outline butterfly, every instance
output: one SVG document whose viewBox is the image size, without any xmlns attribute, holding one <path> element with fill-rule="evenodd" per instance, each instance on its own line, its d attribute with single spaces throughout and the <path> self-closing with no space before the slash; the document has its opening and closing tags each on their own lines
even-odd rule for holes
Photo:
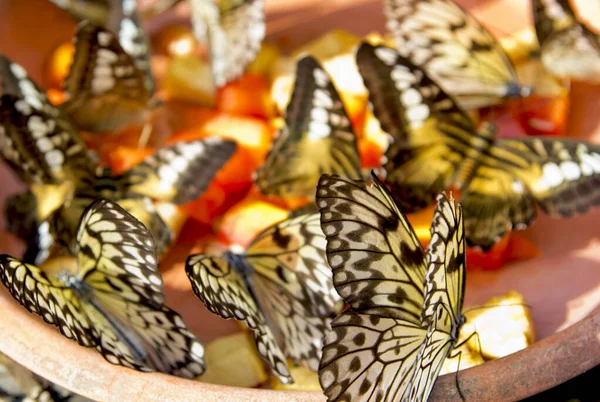
<svg viewBox="0 0 600 402">
<path fill-rule="evenodd" d="M 154 81 L 151 74 L 146 40 L 140 27 L 136 25 L 135 19 L 127 17 L 119 20 L 119 35 L 84 20 L 78 25 L 74 39 L 75 51 L 69 72 L 62 84 L 68 99 L 61 105 L 62 109 L 80 129 L 96 133 L 117 132 L 129 126 L 143 125 L 149 118 L 151 110 L 157 105 L 152 98 L 154 87 Z M 128 55 L 125 46 L 134 53 Z"/>
<path fill-rule="evenodd" d="M 541 47 L 540 52 L 541 60 L 544 67 L 553 74 L 562 78 L 569 78 L 596 83 L 600 83 L 600 37 L 578 21 L 574 11 L 571 7 L 568 0 L 532 0 L 534 23 L 537 37 Z"/>
<path fill-rule="evenodd" d="M 322 173 L 335 173 L 354 178 L 361 178 L 360 157 L 356 143 L 356 137 L 340 97 L 328 74 L 312 56 L 306 56 L 297 62 L 295 87 L 286 112 L 286 125 L 279 132 L 263 164 L 255 174 L 255 181 L 263 193 L 292 196 L 307 196 L 314 197 L 314 189 Z"/>
<path fill-rule="evenodd" d="M 507 230 L 526 228 L 536 217 L 536 204 L 548 215 L 563 217 L 586 212 L 590 207 L 600 204 L 600 147 L 581 141 L 530 136 L 525 138 L 496 140 L 493 126 L 484 123 L 478 130 L 475 124 L 456 102 L 421 69 L 390 48 L 363 43 L 357 53 L 357 63 L 367 89 L 374 112 L 384 131 L 391 135 L 392 141 L 386 152 L 384 168 L 387 173 L 386 181 L 395 199 L 403 210 L 412 212 L 432 203 L 438 193 L 452 186 L 460 190 L 460 200 L 465 212 L 465 229 L 468 243 L 486 250 L 502 237 Z"/>
<path fill-rule="evenodd" d="M 289 215 L 288 219 L 267 228 L 256 237 L 243 253 L 229 251 L 218 257 L 199 254 L 189 256 L 186 262 L 186 272 L 192 284 L 193 291 L 211 312 L 225 318 L 234 318 L 244 322 L 252 331 L 259 353 L 283 383 L 293 382 L 286 361 L 287 357 L 316 371 L 321 351 L 323 335 L 331 319 L 339 310 L 339 299 L 331 282 L 331 272 L 325 260 L 325 239 L 320 229 L 318 212 L 303 209 Z"/>
<path fill-rule="evenodd" d="M 457 343 L 459 329 L 465 320 L 462 311 L 465 283 L 465 245 L 461 208 L 443 194 L 439 196 L 431 229 L 432 238 L 427 250 L 423 250 L 412 228 L 384 184 L 374 176 L 371 184 L 334 175 L 323 175 L 317 189 L 317 204 L 321 213 L 321 225 L 327 239 L 327 259 L 332 269 L 335 288 L 350 307 L 332 321 L 332 331 L 326 335 L 319 370 L 319 380 L 329 401 L 426 401 L 444 361 Z"/>
<path fill-rule="evenodd" d="M 0 255 L 0 278 L 13 297 L 29 311 L 39 315 L 48 323 L 57 326 L 61 334 L 83 346 L 95 348 L 108 362 L 143 371 L 158 371 L 192 379 L 204 372 L 203 346 L 187 328 L 179 315 L 165 305 L 162 279 L 158 271 L 158 260 L 153 237 L 143 224 L 118 205 L 105 199 L 98 199 L 91 204 L 83 214 L 77 235 L 76 267 L 61 266 L 59 272 L 44 270 L 7 255 Z"/>
<path fill-rule="evenodd" d="M 507 98 L 529 96 L 531 89 L 520 85 L 510 60 L 494 37 L 468 13 L 451 0 L 384 0 L 384 9 L 388 30 L 393 34 L 396 48 L 400 53 L 422 68 L 441 85 L 444 90 L 453 95 L 462 107 L 468 109 L 493 105 L 501 102 Z"/>
<path fill-rule="evenodd" d="M 110 12 L 110 4 L 112 0 L 48 0 L 53 4 L 66 11 L 78 20 L 87 20 L 97 25 L 103 26 L 108 21 Z"/>
<path fill-rule="evenodd" d="M 236 143 L 218 138 L 208 138 L 189 142 L 180 142 L 159 150 L 139 164 L 119 175 L 114 175 L 109 167 L 98 167 L 95 172 L 75 182 L 71 197 L 53 212 L 45 222 L 38 222 L 36 233 L 43 241 L 44 248 L 39 247 L 40 242 L 33 243 L 34 250 L 42 248 L 33 261 L 40 261 L 42 255 L 50 255 L 50 249 L 56 244 L 65 247 L 73 254 L 76 250 L 76 235 L 79 222 L 86 207 L 97 198 L 106 198 L 116 202 L 143 223 L 155 237 L 158 253 L 163 253 L 173 240 L 173 233 L 154 205 L 152 200 L 183 204 L 199 197 L 206 189 L 218 171 L 228 160 L 236 149 Z M 28 251 L 26 255 L 36 255 L 33 251 Z M 50 235 L 50 241 L 46 236 L 46 230 Z"/>
<path fill-rule="evenodd" d="M 246 67 L 256 56 L 261 47 L 261 43 L 265 35 L 265 28 L 263 4 L 263 0 L 220 0 L 217 5 L 213 0 L 189 0 L 192 21 L 195 36 L 200 42 L 208 44 L 211 61 L 213 80 L 216 86 L 220 87 L 236 79 L 244 72 Z"/>
<path fill-rule="evenodd" d="M 28 184 L 51 184 L 56 185 L 75 178 L 91 169 L 92 164 L 84 144 L 75 128 L 64 114 L 49 102 L 45 94 L 34 81 L 30 79 L 25 68 L 0 53 L 0 152 L 4 160 L 21 180 Z"/>
</svg>

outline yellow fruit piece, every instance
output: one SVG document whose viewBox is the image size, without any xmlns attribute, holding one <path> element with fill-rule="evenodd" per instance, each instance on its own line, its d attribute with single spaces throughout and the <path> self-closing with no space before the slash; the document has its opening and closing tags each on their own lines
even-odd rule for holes
<svg viewBox="0 0 600 402">
<path fill-rule="evenodd" d="M 73 59 L 74 51 L 74 47 L 72 42 L 62 44 L 55 49 L 51 56 L 48 64 L 47 77 L 48 86 L 52 88 L 60 88 L 64 79 L 68 74 Z"/>
<path fill-rule="evenodd" d="M 280 58 L 280 53 L 278 47 L 272 44 L 263 43 L 261 48 L 256 58 L 249 64 L 247 68 L 247 72 L 259 74 L 264 76 L 268 78 L 272 77 L 272 74 L 277 62 Z"/>
<path fill-rule="evenodd" d="M 208 383 L 222 385 L 242 387 L 256 387 L 263 383 L 267 380 L 267 374 L 262 361 L 249 334 L 241 333 L 237 334 L 221 337 L 207 345 L 205 351 L 205 357 L 207 370 L 198 380 Z"/>
<path fill-rule="evenodd" d="M 539 47 L 534 29 L 530 26 L 512 35 L 501 38 L 499 42 L 501 46 L 512 61 L 514 63 L 528 59 L 531 54 L 536 51 Z"/>
<path fill-rule="evenodd" d="M 73 256 L 60 256 L 49 259 L 40 265 L 40 269 L 46 273 L 57 277 L 59 273 L 66 270 L 73 274 L 76 274 L 78 270 L 77 259 Z"/>
<path fill-rule="evenodd" d="M 485 361 L 481 355 L 477 352 L 470 349 L 467 344 L 463 344 L 462 346 L 458 348 L 451 351 L 452 358 L 446 358 L 443 364 L 439 374 L 440 375 L 456 372 L 459 368 L 462 370 L 479 365 L 484 363 Z M 457 353 L 460 353 L 460 358 L 458 357 Z"/>
<path fill-rule="evenodd" d="M 157 202 L 155 205 L 158 213 L 173 233 L 175 237 L 178 235 L 186 220 L 187 216 L 179 207 L 171 203 L 167 202 Z"/>
<path fill-rule="evenodd" d="M 527 59 L 516 65 L 516 70 L 519 82 L 525 85 L 531 86 L 534 94 L 541 97 L 557 98 L 569 95 L 567 87 L 568 83 L 566 80 L 561 82 L 561 80 L 550 73 L 544 68 L 539 60 L 533 60 Z"/>
<path fill-rule="evenodd" d="M 51 213 L 68 201 L 72 198 L 73 190 L 73 185 L 71 181 L 65 181 L 64 183 L 53 185 L 55 184 L 33 184 L 30 189 L 35 196 L 38 204 L 37 211 L 38 219 L 43 220 L 49 217 Z"/>
<path fill-rule="evenodd" d="M 271 88 L 271 97 L 278 111 L 282 114 L 285 110 L 290 99 L 294 84 L 294 78 L 292 74 L 279 76 L 273 81 Z"/>
<path fill-rule="evenodd" d="M 196 56 L 190 55 L 188 56 L 177 56 L 172 58 L 167 68 L 167 72 L 164 81 L 164 86 L 166 90 L 172 98 L 182 100 L 193 102 L 199 105 L 213 107 L 216 101 L 216 91 L 212 77 L 211 68 L 208 62 Z"/>
<path fill-rule="evenodd" d="M 355 46 L 360 42 L 360 37 L 341 29 L 334 29 L 302 46 L 292 53 L 293 58 L 301 57 L 305 53 L 310 54 L 320 60 L 325 60 L 344 53 L 350 53 Z"/>
<path fill-rule="evenodd" d="M 466 322 L 461 329 L 461 338 L 464 338 L 475 332 L 479 335 L 472 336 L 468 343 L 469 348 L 473 351 L 481 351 L 482 356 L 487 360 L 500 358 L 516 352 L 525 348 L 533 343 L 535 339 L 535 333 L 534 326 L 529 308 L 527 307 L 521 294 L 515 291 L 511 291 L 506 294 L 492 298 L 480 307 L 486 308 L 465 309 Z"/>
<path fill-rule="evenodd" d="M 292 363 L 289 361 L 290 373 L 295 382 L 291 384 L 282 384 L 277 377 L 271 376 L 271 385 L 273 390 L 294 391 L 321 391 L 317 373 L 303 366 L 294 367 Z"/>
<path fill-rule="evenodd" d="M 379 122 L 375 117 L 370 109 L 371 108 L 367 108 L 364 126 L 363 137 L 379 145 L 382 150 L 386 150 L 388 147 L 390 139 L 388 134 L 384 131 L 383 131 Z"/>
</svg>

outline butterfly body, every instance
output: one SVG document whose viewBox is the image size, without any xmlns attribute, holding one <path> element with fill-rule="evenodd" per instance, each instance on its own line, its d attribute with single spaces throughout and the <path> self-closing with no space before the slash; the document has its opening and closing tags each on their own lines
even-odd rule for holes
<svg viewBox="0 0 600 402">
<path fill-rule="evenodd" d="M 332 331 L 326 335 L 319 371 L 319 379 L 329 401 L 422 401 L 427 399 L 443 362 L 450 354 L 458 338 L 458 332 L 464 320 L 461 312 L 464 294 L 465 248 L 461 209 L 451 200 L 440 194 L 431 229 L 432 239 L 427 250 L 423 250 L 412 228 L 385 186 L 374 175 L 372 184 L 333 175 L 323 175 L 317 190 L 317 204 L 320 210 L 322 228 L 327 237 L 327 257 L 333 272 L 334 286 L 350 307 L 332 321 Z"/>
<path fill-rule="evenodd" d="M 468 243 L 487 250 L 509 230 L 526 228 L 536 217 L 536 204 L 548 215 L 568 217 L 600 204 L 600 195 L 597 185 L 600 181 L 600 147 L 576 140 L 535 137 L 496 140 L 494 127 L 487 123 L 478 128 L 456 101 L 429 77 L 426 72 L 392 49 L 381 46 L 375 47 L 366 43 L 361 45 L 357 53 L 357 64 L 369 93 L 375 115 L 381 123 L 382 129 L 391 135 L 392 141 L 385 154 L 386 182 L 403 211 L 414 211 L 430 205 L 438 193 L 454 186 L 461 190 L 461 203 L 465 211 L 465 228 Z"/>
</svg>

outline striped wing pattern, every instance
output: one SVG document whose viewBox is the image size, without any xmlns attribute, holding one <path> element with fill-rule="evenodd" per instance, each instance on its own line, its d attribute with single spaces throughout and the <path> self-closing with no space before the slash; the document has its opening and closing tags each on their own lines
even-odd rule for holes
<svg viewBox="0 0 600 402">
<path fill-rule="evenodd" d="M 227 253 L 221 258 L 198 255 L 189 257 L 186 270 L 197 295 L 212 312 L 226 318 L 235 318 L 246 322 L 253 331 L 258 350 L 281 380 L 287 382 L 292 382 L 284 357 L 290 357 L 296 364 L 302 364 L 316 371 L 321 354 L 323 337 L 332 317 L 340 311 L 341 304 L 331 282 L 331 272 L 325 260 L 325 239 L 319 224 L 319 215 L 313 209 L 291 214 L 289 218 L 266 229 L 255 238 L 244 254 Z"/>
<path fill-rule="evenodd" d="M 130 183 L 130 191 L 156 199 L 181 204 L 194 200 L 204 192 L 216 174 L 236 151 L 236 143 L 215 137 L 189 142 L 179 142 L 166 148 L 162 148 L 139 164 L 130 169 L 119 179 Z"/>
<path fill-rule="evenodd" d="M 159 371 L 191 378 L 198 376 L 204 371 L 203 348 L 187 328 L 178 314 L 164 306 L 163 282 L 157 270 L 157 258 L 152 237 L 142 224 L 117 205 L 101 198 L 91 204 L 83 216 L 78 236 L 77 272 L 63 271 L 54 278 L 38 268 L 5 255 L 0 257 L 0 272 L 2 281 L 17 301 L 30 311 L 42 316 L 46 322 L 56 325 L 62 334 L 84 346 L 96 348 L 108 362 L 144 371 Z"/>
<path fill-rule="evenodd" d="M 321 211 L 323 232 L 327 235 L 328 259 L 334 271 L 334 282 L 340 294 L 351 307 L 333 320 L 331 332 L 326 335 L 318 377 L 329 401 L 421 401 L 427 399 L 443 363 L 454 345 L 462 317 L 454 324 L 452 317 L 460 316 L 464 287 L 464 239 L 461 210 L 443 196 L 439 199 L 432 227 L 432 241 L 425 255 L 405 217 L 398 210 L 389 192 L 374 176 L 372 185 L 326 175 L 320 181 L 317 194 L 317 203 Z M 415 283 L 405 280 L 413 270 L 418 271 L 422 281 Z M 388 212 L 396 215 L 396 223 L 389 217 L 385 220 L 374 218 Z M 387 242 L 397 247 L 390 252 L 381 248 Z M 408 310 L 404 301 L 407 297 L 415 297 L 409 302 L 415 306 Z M 353 286 L 349 292 L 339 285 Z M 389 252 L 394 259 L 384 260 Z M 391 231 L 386 235 L 382 235 L 384 230 Z M 371 291 L 379 286 L 381 291 Z"/>
<path fill-rule="evenodd" d="M 86 149 L 78 133 L 61 112 L 49 102 L 43 91 L 31 80 L 23 67 L 0 54 L 0 151 L 4 159 L 20 179 L 29 184 L 37 183 L 56 184 L 64 181 L 81 170 L 88 169 L 91 163 L 87 156 Z"/>
<path fill-rule="evenodd" d="M 137 67 L 133 58 L 124 50 L 119 41 L 119 37 L 105 29 L 84 21 L 78 25 L 75 37 L 75 54 L 69 73 L 62 85 L 69 98 L 62 106 L 63 110 L 81 129 L 93 132 L 102 132 L 117 131 L 131 125 L 143 123 L 148 118 L 150 97 L 144 72 Z"/>
<path fill-rule="evenodd" d="M 237 273 L 228 260 L 216 257 L 207 257 L 201 254 L 190 256 L 186 263 L 186 272 L 192 284 L 192 288 L 197 297 L 203 302 L 210 311 L 226 319 L 233 318 L 245 322 L 252 330 L 259 354 L 268 363 L 275 375 L 284 383 L 293 382 L 287 364 L 286 359 L 262 313 L 259 309 L 258 304 L 241 276 Z"/>
<path fill-rule="evenodd" d="M 360 159 L 356 143 L 356 137 L 340 97 L 328 74 L 312 56 L 306 56 L 297 62 L 296 80 L 292 97 L 286 112 L 286 125 L 278 134 L 264 163 L 256 173 L 255 180 L 263 193 L 290 196 L 303 196 L 314 197 L 314 189 L 322 173 L 333 173 L 356 179 L 360 177 Z"/>
<path fill-rule="evenodd" d="M 520 86 L 511 62 L 493 36 L 470 15 L 451 0 L 384 0 L 384 7 L 388 29 L 394 36 L 396 49 L 415 64 L 422 67 L 448 92 L 455 96 L 461 105 L 467 109 L 493 105 L 508 97 L 526 96 L 529 90 Z"/>
</svg>

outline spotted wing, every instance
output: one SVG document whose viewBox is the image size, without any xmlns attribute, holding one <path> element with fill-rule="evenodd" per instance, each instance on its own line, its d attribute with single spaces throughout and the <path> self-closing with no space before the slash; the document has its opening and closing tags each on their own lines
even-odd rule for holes
<svg viewBox="0 0 600 402">
<path fill-rule="evenodd" d="M 75 129 L 56 107 L 50 103 L 44 93 L 28 76 L 23 67 L 0 54 L 0 147 L 3 158 L 19 178 L 28 184 L 39 183 L 56 184 L 68 179 L 80 170 L 88 169 L 91 163 L 87 155 L 85 146 Z"/>
<path fill-rule="evenodd" d="M 360 158 L 356 143 L 356 137 L 340 97 L 329 76 L 313 57 L 307 56 L 297 62 L 296 80 L 292 97 L 286 112 L 286 126 L 279 132 L 265 161 L 256 173 L 256 182 L 263 193 L 290 196 L 305 196 L 314 197 L 314 189 L 322 173 L 332 173 L 356 179 L 361 177 L 360 168 Z"/>
<path fill-rule="evenodd" d="M 303 364 L 317 372 L 322 346 L 322 340 L 330 321 L 342 309 L 341 301 L 334 289 L 331 277 L 331 270 L 327 264 L 325 252 L 325 238 L 321 230 L 318 211 L 313 213 L 295 215 L 290 218 L 268 228 L 256 237 L 246 251 L 246 262 L 252 266 L 253 273 L 250 278 L 253 293 L 279 344 L 283 346 L 284 353 L 298 364 Z"/>
<path fill-rule="evenodd" d="M 110 0 L 48 0 L 52 3 L 71 14 L 74 17 L 79 20 L 87 20 L 97 25 L 103 26 L 109 18 Z"/>
<path fill-rule="evenodd" d="M 554 33 L 570 27 L 577 23 L 574 11 L 571 7 L 568 0 L 532 0 L 532 6 L 535 30 L 540 45 L 544 44 Z"/>
<path fill-rule="evenodd" d="M 85 21 L 78 25 L 75 37 L 75 54 L 69 73 L 63 83 L 63 87 L 69 97 L 62 108 L 81 129 L 97 132 L 117 131 L 129 125 L 144 123 L 147 116 L 150 93 L 147 87 L 144 72 L 137 67 L 135 61 L 122 47 L 117 36 L 109 31 Z"/>
<path fill-rule="evenodd" d="M 263 0 L 228 0 L 220 1 L 218 7 L 212 0 L 191 0 L 190 5 L 192 21 L 196 38 L 201 42 L 207 42 L 211 59 L 213 80 L 218 87 L 223 86 L 228 82 L 237 79 L 244 71 L 248 63 L 253 60 L 259 50 L 265 31 Z"/>
<path fill-rule="evenodd" d="M 186 262 L 186 272 L 192 284 L 192 288 L 195 294 L 211 312 L 226 319 L 233 318 L 245 322 L 251 329 L 260 355 L 269 365 L 274 374 L 284 383 L 289 383 L 293 381 L 290 375 L 285 356 L 278 345 L 274 335 L 268 324 L 264 315 L 259 309 L 255 298 L 242 278 L 228 261 L 222 258 L 208 257 L 201 254 L 189 256 Z"/>
<path fill-rule="evenodd" d="M 387 173 L 386 182 L 403 211 L 414 211 L 427 206 L 434 202 L 436 196 L 455 182 L 466 157 L 471 154 L 489 147 L 493 138 L 483 138 L 478 135 L 471 119 L 425 72 L 392 49 L 384 46 L 374 46 L 363 42 L 357 52 L 357 63 L 365 84 L 369 91 L 369 99 L 373 106 L 374 113 L 381 124 L 382 129 L 391 135 L 392 141 L 386 152 L 386 160 L 384 167 Z"/>
<path fill-rule="evenodd" d="M 425 254 L 410 224 L 393 200 L 391 194 L 374 175 L 372 184 L 348 179 L 333 175 L 323 175 L 317 188 L 317 204 L 321 213 L 321 226 L 327 240 L 327 259 L 333 271 L 333 282 L 338 293 L 351 308 L 357 312 L 419 323 L 423 304 L 423 282 L 425 274 Z"/>
<path fill-rule="evenodd" d="M 508 97 L 523 96 L 528 94 L 528 89 L 520 87 L 513 66 L 504 51 L 490 33 L 471 16 L 451 0 L 384 0 L 384 9 L 387 21 L 387 27 L 394 36 L 396 48 L 416 65 L 420 66 L 443 87 L 445 91 L 453 95 L 463 107 L 470 109 L 496 104 Z"/>
<path fill-rule="evenodd" d="M 119 180 L 128 182 L 132 192 L 145 195 L 154 199 L 168 201 L 180 204 L 195 200 L 207 189 L 209 184 L 216 174 L 236 151 L 236 142 L 215 138 L 186 142 L 179 142 L 173 145 L 162 149 L 125 173 Z"/>
<path fill-rule="evenodd" d="M 93 293 L 93 298 L 85 301 L 85 311 L 98 333 L 97 349 L 109 362 L 145 371 L 154 370 L 189 378 L 196 377 L 204 371 L 203 347 L 187 328 L 179 315 L 164 305 L 163 282 L 157 268 L 158 260 L 152 235 L 141 223 L 119 205 L 104 199 L 99 199 L 90 205 L 84 213 L 77 236 L 78 246 L 78 275 Z"/>
<path fill-rule="evenodd" d="M 573 140 L 532 137 L 524 139 L 513 139 L 500 141 L 481 162 L 468 186 L 462 195 L 461 200 L 465 213 L 465 229 L 468 243 L 489 249 L 507 230 L 526 228 L 535 217 L 535 204 L 539 205 L 544 212 L 553 216 L 566 217 L 585 212 L 600 203 L 600 195 L 597 189 L 600 178 L 600 146 Z"/>
<path fill-rule="evenodd" d="M 136 67 L 144 73 L 145 81 L 145 85 L 150 95 L 154 94 L 155 82 L 151 69 L 151 63 L 150 58 L 151 54 L 150 41 L 143 28 L 138 13 L 137 1 L 127 0 L 112 0 L 114 4 L 111 8 L 108 21 L 105 27 L 110 31 L 118 34 L 119 42 L 125 52 L 132 57 L 135 63 Z"/>
</svg>

